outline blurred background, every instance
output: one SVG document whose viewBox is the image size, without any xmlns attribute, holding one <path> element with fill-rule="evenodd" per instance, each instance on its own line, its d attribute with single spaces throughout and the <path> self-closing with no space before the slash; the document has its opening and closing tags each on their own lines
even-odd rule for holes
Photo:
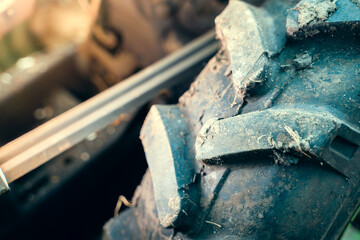
<svg viewBox="0 0 360 240">
<path fill-rule="evenodd" d="M 213 28 L 215 18 L 225 6 L 226 1 L 210 0 L 121 0 L 0 0 L 0 147 L 5 144 L 114 85 L 165 56 L 179 49 L 190 41 Z M 122 115 L 114 122 L 102 130 L 92 133 L 83 141 L 64 153 L 10 184 L 11 191 L 0 196 L 0 239 L 101 239 L 102 225 L 114 215 L 114 210 L 119 195 L 124 195 L 130 200 L 147 167 L 139 137 L 140 128 L 151 104 L 158 103 L 176 103 L 178 98 L 189 86 L 206 62 L 183 77 L 182 82 L 173 88 L 163 90 L 147 104 Z"/>
</svg>

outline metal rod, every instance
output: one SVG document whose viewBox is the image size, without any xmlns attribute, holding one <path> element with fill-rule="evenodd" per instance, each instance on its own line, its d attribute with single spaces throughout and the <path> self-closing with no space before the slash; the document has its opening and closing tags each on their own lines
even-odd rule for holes
<svg viewBox="0 0 360 240">
<path fill-rule="evenodd" d="M 64 113 L 22 136 L 7 144 L 0 149 L 0 167 L 4 173 L 8 182 L 11 182 L 65 151 L 86 138 L 90 134 L 103 128 L 118 118 L 121 114 L 126 113 L 144 104 L 153 98 L 161 89 L 173 86 L 180 81 L 179 76 L 191 68 L 212 56 L 218 50 L 218 44 L 213 31 L 187 45 L 178 51 L 166 57 L 154 64 L 83 103 Z"/>
</svg>

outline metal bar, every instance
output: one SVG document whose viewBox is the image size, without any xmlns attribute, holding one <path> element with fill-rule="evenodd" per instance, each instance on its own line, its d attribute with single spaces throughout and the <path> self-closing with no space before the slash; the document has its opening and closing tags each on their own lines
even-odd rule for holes
<svg viewBox="0 0 360 240">
<path fill-rule="evenodd" d="M 214 32 L 210 32 L 179 50 L 120 83 L 53 119 L 24 135 L 7 144 L 0 149 L 0 167 L 4 173 L 8 182 L 11 182 L 65 151 L 86 138 L 90 134 L 105 127 L 118 118 L 121 114 L 129 112 L 130 110 L 141 106 L 153 98 L 161 89 L 172 86 L 179 82 L 179 76 L 195 65 L 212 56 L 218 50 L 218 43 L 216 42 Z"/>
</svg>

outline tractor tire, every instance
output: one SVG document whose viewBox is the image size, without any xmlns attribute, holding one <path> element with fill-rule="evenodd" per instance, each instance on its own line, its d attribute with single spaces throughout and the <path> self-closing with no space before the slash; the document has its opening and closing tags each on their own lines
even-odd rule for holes
<svg viewBox="0 0 360 240">
<path fill-rule="evenodd" d="M 341 236 L 346 226 L 358 208 L 360 201 L 360 6 L 359 0 L 275 0 L 248 2 L 233 0 L 215 20 L 217 34 L 222 46 L 176 105 L 153 105 L 143 125 L 141 136 L 149 168 L 135 194 L 133 200 L 135 207 L 127 209 L 104 225 L 103 239 L 122 239 L 336 239 Z"/>
</svg>

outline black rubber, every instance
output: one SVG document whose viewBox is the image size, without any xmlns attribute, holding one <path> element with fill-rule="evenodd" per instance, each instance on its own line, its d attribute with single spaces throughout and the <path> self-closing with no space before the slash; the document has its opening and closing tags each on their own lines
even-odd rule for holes
<svg viewBox="0 0 360 240">
<path fill-rule="evenodd" d="M 136 207 L 125 210 L 119 217 L 111 219 L 104 227 L 104 239 L 335 239 L 339 238 L 359 205 L 360 175 L 360 52 L 359 35 L 360 7 L 350 0 L 304 0 L 299 2 L 270 0 L 254 4 L 233 0 L 216 20 L 217 33 L 221 43 L 221 50 L 207 65 L 190 88 L 180 99 L 177 106 L 153 106 L 144 124 L 141 136 L 149 165 L 149 169 L 134 196 Z"/>
</svg>

